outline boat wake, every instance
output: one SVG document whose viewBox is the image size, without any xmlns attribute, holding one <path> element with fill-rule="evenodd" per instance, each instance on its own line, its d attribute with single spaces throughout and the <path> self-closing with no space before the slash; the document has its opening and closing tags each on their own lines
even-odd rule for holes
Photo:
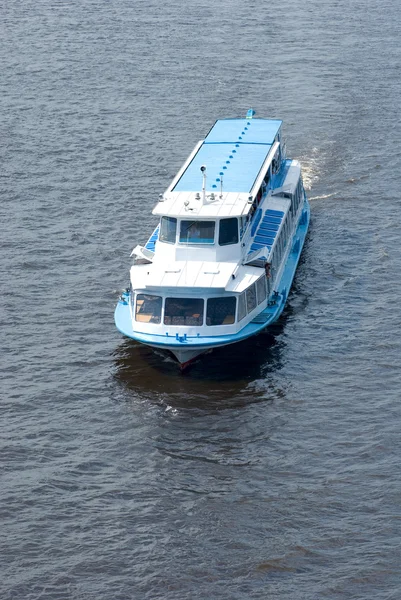
<svg viewBox="0 0 401 600">
<path fill-rule="evenodd" d="M 327 199 L 338 195 L 338 192 L 332 192 L 332 193 L 321 195 L 309 197 L 309 199 L 310 201 L 317 200 Z"/>
<path fill-rule="evenodd" d="M 311 155 L 307 156 L 303 156 L 299 157 L 299 161 L 301 162 L 302 166 L 302 174 L 305 190 L 309 191 L 317 182 L 319 179 L 319 174 L 321 170 L 320 166 L 321 156 L 320 150 L 316 147 L 313 147 Z"/>
</svg>

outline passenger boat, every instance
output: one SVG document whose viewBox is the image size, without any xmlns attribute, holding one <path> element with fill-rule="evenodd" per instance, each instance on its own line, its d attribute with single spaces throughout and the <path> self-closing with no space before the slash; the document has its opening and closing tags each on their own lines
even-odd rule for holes
<svg viewBox="0 0 401 600">
<path fill-rule="evenodd" d="M 159 222 L 144 246 L 136 245 L 131 254 L 134 258 L 130 273 L 130 286 L 122 293 L 115 311 L 115 323 L 121 333 L 151 347 L 170 351 L 182 366 L 208 350 L 238 342 L 256 334 L 277 320 L 284 308 L 296 270 L 309 225 L 310 211 L 302 180 L 300 162 L 287 158 L 282 136 L 282 121 L 255 118 L 255 113 L 251 108 L 245 118 L 217 120 L 204 140 L 199 142 L 165 192 L 161 194 L 153 211 Z"/>
</svg>

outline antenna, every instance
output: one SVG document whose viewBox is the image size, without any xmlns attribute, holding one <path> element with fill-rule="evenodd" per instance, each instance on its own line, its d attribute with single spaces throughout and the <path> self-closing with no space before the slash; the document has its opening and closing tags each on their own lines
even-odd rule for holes
<svg viewBox="0 0 401 600">
<path fill-rule="evenodd" d="M 202 203 L 204 206 L 206 199 L 206 166 L 204 165 L 203 164 L 200 168 L 201 171 L 203 175 L 202 190 Z"/>
<path fill-rule="evenodd" d="M 220 199 L 224 198 L 223 197 L 223 177 L 224 173 L 222 172 L 220 172 Z"/>
</svg>

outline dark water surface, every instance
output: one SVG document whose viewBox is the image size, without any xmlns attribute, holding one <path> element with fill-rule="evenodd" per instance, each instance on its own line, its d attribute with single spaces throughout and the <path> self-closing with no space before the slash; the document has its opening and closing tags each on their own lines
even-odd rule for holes
<svg viewBox="0 0 401 600">
<path fill-rule="evenodd" d="M 400 325 L 401 20 L 396 0 L 253 2 L 194 2 L 38 0 L 3 0 L 0 19 L 1 375 L 0 600 L 202 600 L 206 599 L 337 600 L 399 600 L 401 596 L 401 358 Z M 260 116 L 283 118 L 289 155 L 302 161 L 313 212 L 310 233 L 285 315 L 273 329 L 246 343 L 206 356 L 182 376 L 173 362 L 118 335 L 112 317 L 119 290 L 127 285 L 131 248 L 145 240 L 155 223 L 150 210 L 190 151 L 218 117 L 243 116 L 252 105 Z"/>
</svg>

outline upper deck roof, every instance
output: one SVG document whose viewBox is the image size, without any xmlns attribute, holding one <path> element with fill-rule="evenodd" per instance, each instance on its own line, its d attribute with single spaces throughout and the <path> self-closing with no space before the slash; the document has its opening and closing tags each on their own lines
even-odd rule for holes
<svg viewBox="0 0 401 600">
<path fill-rule="evenodd" d="M 223 187 L 225 192 L 243 192 L 247 193 L 251 190 L 260 170 L 281 127 L 282 121 L 278 120 L 253 119 L 225 119 L 216 121 L 206 138 L 178 181 L 172 189 L 171 192 L 199 192 L 202 187 L 202 175 L 200 169 L 202 165 L 206 165 L 206 192 L 215 192 L 220 190 L 221 174 L 223 174 Z"/>
</svg>

